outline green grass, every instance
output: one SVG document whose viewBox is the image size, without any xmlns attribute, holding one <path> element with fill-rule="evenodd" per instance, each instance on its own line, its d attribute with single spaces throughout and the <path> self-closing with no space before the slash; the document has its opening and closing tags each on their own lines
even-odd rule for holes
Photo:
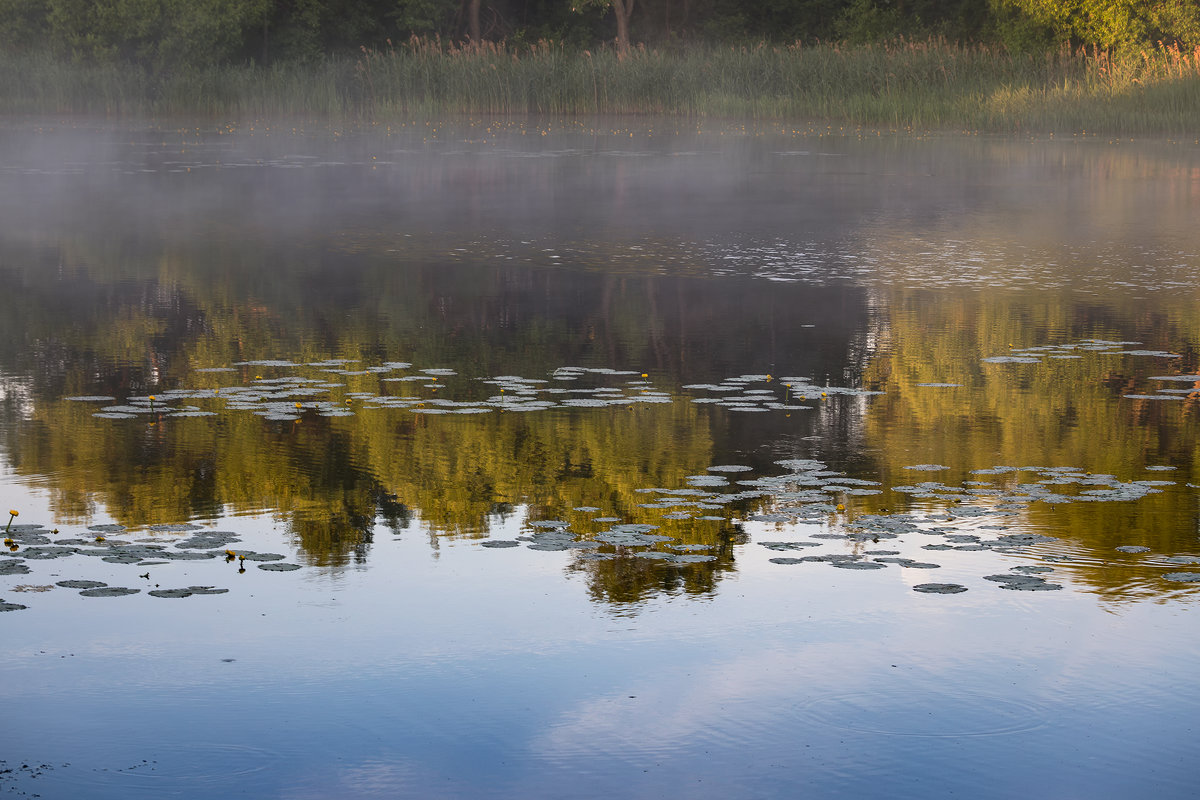
<svg viewBox="0 0 1200 800">
<path fill-rule="evenodd" d="M 85 67 L 42 58 L 0 56 L 0 114 L 100 114 L 110 116 L 197 116 L 259 118 L 282 115 L 380 121 L 463 114 L 589 116 L 626 114 L 814 122 L 907 130 L 966 130 L 990 132 L 1091 132 L 1117 134 L 1192 134 L 1200 129 L 1200 54 L 1159 47 L 1117 58 L 1102 52 L 1060 51 L 1042 55 L 1015 55 L 987 46 L 963 47 L 935 41 L 866 46 L 686 47 L 669 50 L 637 49 L 622 60 L 611 50 L 573 52 L 545 43 L 520 49 L 488 44 L 470 48 L 417 40 L 388 51 L 363 50 L 356 58 L 330 58 L 317 63 L 268 66 L 229 66 L 154 77 L 135 67 Z"/>
</svg>

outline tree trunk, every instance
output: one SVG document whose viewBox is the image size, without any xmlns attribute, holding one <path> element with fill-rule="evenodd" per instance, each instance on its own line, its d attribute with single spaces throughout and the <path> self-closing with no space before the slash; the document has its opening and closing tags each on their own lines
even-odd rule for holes
<svg viewBox="0 0 1200 800">
<path fill-rule="evenodd" d="M 469 38 L 473 44 L 479 43 L 481 39 L 481 31 L 480 18 L 481 0 L 469 0 L 467 12 L 468 22 L 468 34 Z"/>
<path fill-rule="evenodd" d="M 630 46 L 629 29 L 634 0 L 611 0 L 617 24 L 617 35 L 616 44 L 619 57 L 623 58 L 628 53 Z"/>
</svg>

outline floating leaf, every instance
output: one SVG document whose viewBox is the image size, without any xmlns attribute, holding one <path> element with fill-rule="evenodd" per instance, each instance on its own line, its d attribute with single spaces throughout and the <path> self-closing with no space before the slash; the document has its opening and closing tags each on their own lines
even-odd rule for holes
<svg viewBox="0 0 1200 800">
<path fill-rule="evenodd" d="M 922 593 L 949 594 L 954 594 L 967 591 L 967 587 L 958 584 L 946 583 L 927 583 L 913 586 L 913 590 Z"/>
<path fill-rule="evenodd" d="M 137 589 L 122 587 L 115 587 L 103 586 L 105 587 L 86 589 L 78 593 L 86 597 L 112 597 L 129 595 L 139 593 L 141 589 Z"/>
</svg>

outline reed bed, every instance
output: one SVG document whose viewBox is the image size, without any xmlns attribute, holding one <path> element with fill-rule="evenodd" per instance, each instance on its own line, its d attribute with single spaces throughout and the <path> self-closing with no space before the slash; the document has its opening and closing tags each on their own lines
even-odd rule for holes
<svg viewBox="0 0 1200 800">
<path fill-rule="evenodd" d="M 1163 45 L 1117 57 L 1107 52 L 1065 49 L 1042 55 L 1014 55 L 994 46 L 960 46 L 936 40 L 872 45 L 636 48 L 622 58 L 613 49 L 571 51 L 546 42 L 520 48 L 490 43 L 468 46 L 417 39 L 385 50 L 364 49 L 354 58 L 328 58 L 317 63 L 229 66 L 153 76 L 135 67 L 84 67 L 42 58 L 0 57 L 0 113 L 245 117 L 285 115 L 383 121 L 462 114 L 582 116 L 643 115 L 801 121 L 903 129 L 1180 135 L 1200 132 L 1200 53 Z"/>
</svg>

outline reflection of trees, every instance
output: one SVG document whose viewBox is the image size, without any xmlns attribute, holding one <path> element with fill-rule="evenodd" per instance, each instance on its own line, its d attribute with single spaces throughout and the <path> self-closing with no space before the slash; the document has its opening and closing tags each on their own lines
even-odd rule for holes
<svg viewBox="0 0 1200 800">
<path fill-rule="evenodd" d="M 969 470 L 996 466 L 1074 466 L 1093 473 L 1110 473 L 1123 480 L 1157 478 L 1196 483 L 1198 401 L 1141 401 L 1122 398 L 1123 392 L 1145 393 L 1148 375 L 1197 370 L 1196 321 L 1185 297 L 1149 316 L 1139 301 L 1084 302 L 1057 294 L 1034 298 L 1022 293 L 928 292 L 897 290 L 880 299 L 891 309 L 890 346 L 867 368 L 868 379 L 885 386 L 888 394 L 875 398 L 865 419 L 866 436 L 876 451 L 881 480 L 892 486 L 926 479 L 902 467 L 919 463 L 942 463 L 953 469 L 931 477 L 949 482 L 981 478 L 1003 486 L 1034 479 L 1032 473 L 974 477 Z M 1125 570 L 1107 565 L 1118 545 L 1143 544 L 1163 554 L 1194 552 L 1196 512 L 1193 493 L 1169 489 L 1134 502 L 1055 504 L 1033 503 L 1021 516 L 1034 529 L 1066 538 L 1096 555 L 1096 561 L 1071 568 L 1101 591 L 1119 593 L 1133 577 L 1146 578 L 1160 570 Z M 1047 360 L 1040 364 L 980 364 L 980 357 L 1007 354 L 1011 348 L 1074 342 L 1087 338 L 1124 340 L 1129 330 L 1138 330 L 1144 348 L 1170 350 L 1184 355 L 1183 360 L 1087 353 L 1082 359 Z M 1170 473 L 1145 473 L 1143 467 L 1158 464 L 1180 466 Z M 962 383 L 962 388 L 919 387 L 917 383 Z M 1178 521 L 1193 520 L 1186 528 Z"/>
<path fill-rule="evenodd" d="M 1195 405 L 1116 399 L 1163 363 L 1103 356 L 1040 365 L 981 365 L 978 358 L 1031 344 L 1128 335 L 1187 354 L 1182 369 L 1196 368 L 1196 311 L 1184 301 L 1141 306 L 1126 297 L 958 293 L 944 288 L 867 292 L 860 287 L 707 279 L 724 253 L 754 254 L 741 237 L 771 239 L 784 278 L 792 245 L 817 259 L 830 239 L 850 240 L 883 282 L 920 284 L 965 272 L 969 255 L 989 258 L 973 275 L 1016 285 L 1031 262 L 1070 273 L 1072 246 L 1093 256 L 1097 228 L 1117 230 L 1130 219 L 1170 243 L 1195 227 L 1196 169 L 1134 151 L 1022 142 L 889 140 L 826 158 L 781 160 L 751 139 L 713 169 L 685 157 L 602 165 L 597 157 L 505 158 L 484 152 L 414 158 L 376 171 L 367 166 L 380 143 L 359 138 L 334 156 L 360 165 L 336 170 L 214 169 L 136 179 L 5 174 L 0 255 L 0 369 L 20 377 L 22 402 L 4 398 L 4 446 L 18 473 L 43 481 L 62 520 L 85 520 L 100 503 L 128 525 L 277 509 L 314 562 L 335 564 L 366 556 L 374 523 L 402 529 L 417 516 L 443 535 L 476 536 L 496 509 L 516 504 L 594 534 L 579 506 L 597 506 L 628 521 L 660 522 L 636 488 L 679 485 L 683 477 L 731 455 L 761 467 L 777 457 L 815 454 L 801 436 L 821 431 L 820 458 L 891 484 L 915 480 L 902 466 L 935 460 L 964 471 L 994 464 L 1069 464 L 1126 477 L 1143 463 L 1196 464 Z M 537 378 L 564 364 L 646 370 L 661 389 L 748 373 L 801 374 L 822 382 L 887 389 L 886 397 L 832 399 L 782 422 L 774 413 L 737 417 L 692 404 L 431 418 L 400 411 L 362 412 L 351 418 L 270 424 L 245 412 L 157 423 L 95 420 L 92 406 L 59 400 L 72 394 L 132 395 L 181 386 L 218 387 L 227 379 L 194 370 L 252 359 L 320 360 L 333 357 L 457 368 L 456 399 L 477 399 L 493 391 L 472 378 L 512 373 Z M 1128 503 L 1031 507 L 1026 518 L 1104 553 L 1135 538 L 1165 552 L 1189 549 L 1178 526 L 1154 522 L 1193 515 L 1179 492 Z M 626 603 L 654 591 L 705 591 L 732 562 L 729 531 L 686 521 L 667 523 L 665 533 L 716 547 L 717 562 L 666 569 L 654 561 L 575 562 L 593 578 L 595 596 Z M 1090 274 L 1107 280 L 1139 261 L 1136 243 L 1117 241 Z M 1074 212 L 1067 232 L 1027 201 L 1031 183 Z M 150 169 L 166 158 L 213 165 L 213 153 L 186 143 L 144 156 Z M 313 140 L 266 136 L 246 161 L 272 161 Z M 854 499 L 853 511 L 897 502 L 886 496 Z M 379 391 L 374 379 L 346 378 L 347 390 Z M 922 389 L 922 382 L 962 382 L 959 390 Z M 1111 587 L 1114 576 L 1096 571 L 1094 585 Z M 759 178 L 773 168 L 787 173 L 779 182 Z M 228 380 L 253 381 L 250 369 Z"/>
<path fill-rule="evenodd" d="M 218 418 L 106 421 L 91 417 L 96 405 L 60 399 L 67 394 L 109 394 L 119 398 L 180 387 L 210 390 L 294 371 L 246 367 L 235 375 L 194 371 L 251 359 L 411 361 L 421 367 L 452 366 L 461 372 L 444 391 L 456 399 L 478 399 L 496 391 L 473 378 L 503 374 L 543 377 L 556 366 L 585 365 L 646 368 L 660 388 L 775 368 L 775 363 L 815 376 L 844 375 L 839 358 L 863 305 L 857 290 L 824 289 L 787 293 L 764 283 L 741 284 L 737 295 L 711 279 L 650 274 L 667 244 L 639 256 L 615 244 L 613 253 L 627 264 L 618 274 L 588 268 L 606 255 L 596 248 L 569 270 L 523 266 L 493 267 L 486 251 L 444 263 L 444 240 L 411 242 L 354 234 L 328 250 L 311 241 L 266 245 L 243 237 L 172 244 L 137 238 L 114 247 L 102 236 L 9 246 L 1 277 L 23 296 L 12 329 L 23 332 L 0 357 L 33 379 L 29 417 L 10 412 L 6 448 L 17 470 L 46 486 L 59 521 L 84 522 L 101 507 L 128 525 L 275 510 L 314 563 L 336 564 L 367 557 L 373 528 L 381 521 L 400 531 L 416 516 L 442 536 L 479 536 L 497 509 L 522 504 L 537 518 L 571 519 L 573 529 L 587 536 L 609 527 L 571 509 L 589 505 L 629 522 L 660 524 L 681 543 L 713 545 L 717 562 L 671 566 L 626 555 L 616 561 L 572 562 L 589 575 L 595 595 L 626 603 L 659 591 L 708 592 L 733 561 L 730 533 L 714 522 L 662 521 L 661 510 L 641 509 L 647 486 L 675 486 L 762 429 L 763 421 L 736 421 L 692 403 L 435 418 L 396 410 L 360 411 L 356 417 L 271 424 L 249 413 L 224 410 L 218 398 L 189 401 L 222 412 Z M 332 377 L 347 384 L 345 390 L 400 394 L 413 390 L 372 377 Z M 817 325 L 827 347 L 814 348 L 803 324 Z M 55 270 L 36 268 L 53 259 Z"/>
</svg>

